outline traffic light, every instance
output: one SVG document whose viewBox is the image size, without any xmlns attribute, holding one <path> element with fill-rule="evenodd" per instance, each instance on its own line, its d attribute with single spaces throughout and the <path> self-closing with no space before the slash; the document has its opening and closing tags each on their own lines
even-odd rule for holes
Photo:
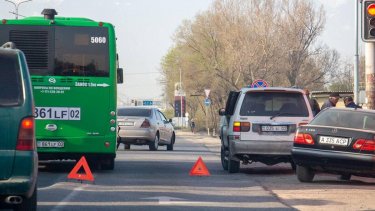
<svg viewBox="0 0 375 211">
<path fill-rule="evenodd" d="M 375 0 L 363 0 L 362 5 L 362 10 L 361 15 L 362 13 L 362 38 L 364 42 L 375 42 Z"/>
</svg>

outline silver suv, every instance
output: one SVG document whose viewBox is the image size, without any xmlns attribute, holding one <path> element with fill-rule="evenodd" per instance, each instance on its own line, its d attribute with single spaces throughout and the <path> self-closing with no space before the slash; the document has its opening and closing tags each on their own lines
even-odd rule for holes
<svg viewBox="0 0 375 211">
<path fill-rule="evenodd" d="M 221 109 L 219 113 L 222 117 L 223 121 L 220 132 L 221 146 L 221 160 L 223 168 L 231 173 L 237 173 L 240 169 L 240 160 L 244 164 L 248 164 L 254 162 L 261 162 L 267 165 L 273 165 L 282 162 L 290 162 L 293 168 L 296 168 L 291 158 L 291 151 L 294 135 L 298 126 L 306 124 L 314 117 L 308 99 L 303 90 L 291 88 L 273 88 L 244 88 L 237 92 L 230 92 L 225 109 Z"/>
</svg>

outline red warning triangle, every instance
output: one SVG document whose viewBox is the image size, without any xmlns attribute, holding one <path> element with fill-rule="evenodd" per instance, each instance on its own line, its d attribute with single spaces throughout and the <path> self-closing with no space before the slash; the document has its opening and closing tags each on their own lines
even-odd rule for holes
<svg viewBox="0 0 375 211">
<path fill-rule="evenodd" d="M 192 176 L 210 176 L 210 174 L 206 166 L 201 157 L 198 158 L 198 159 L 191 170 L 189 175 Z"/>
<path fill-rule="evenodd" d="M 94 181 L 94 178 L 86 160 L 84 156 L 82 156 L 80 160 L 77 163 L 70 173 L 68 174 L 68 178 L 71 179 L 83 180 Z M 78 172 L 81 167 L 83 167 L 84 171 L 87 174 L 82 174 L 78 173 Z"/>
</svg>

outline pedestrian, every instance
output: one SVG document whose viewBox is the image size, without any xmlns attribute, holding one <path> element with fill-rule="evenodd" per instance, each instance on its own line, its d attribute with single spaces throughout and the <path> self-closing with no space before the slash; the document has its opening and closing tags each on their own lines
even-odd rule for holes
<svg viewBox="0 0 375 211">
<path fill-rule="evenodd" d="M 321 108 L 321 110 L 325 109 L 326 108 L 332 107 L 336 107 L 336 105 L 340 98 L 341 98 L 338 92 L 332 92 L 329 96 L 328 100 L 325 101 Z"/>
<path fill-rule="evenodd" d="M 190 125 L 192 134 L 193 133 L 195 133 L 195 123 L 193 119 L 192 118 Z"/>
<path fill-rule="evenodd" d="M 305 90 L 305 95 L 306 95 L 309 101 L 309 103 L 313 113 L 313 116 L 316 116 L 321 110 L 319 105 L 316 99 L 314 98 L 310 98 L 310 94 L 309 90 L 305 89 L 304 92 Z"/>
<path fill-rule="evenodd" d="M 362 107 L 354 103 L 353 98 L 350 96 L 346 96 L 344 99 L 344 101 L 345 107 L 350 108 L 362 108 Z"/>
</svg>

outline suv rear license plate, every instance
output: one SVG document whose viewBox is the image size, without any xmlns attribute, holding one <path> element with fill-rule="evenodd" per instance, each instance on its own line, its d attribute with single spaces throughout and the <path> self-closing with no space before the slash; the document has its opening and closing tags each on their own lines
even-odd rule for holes
<svg viewBox="0 0 375 211">
<path fill-rule="evenodd" d="M 349 139 L 348 138 L 334 137 L 324 136 L 320 136 L 319 141 L 319 143 L 324 144 L 337 145 L 342 146 L 346 146 L 348 145 Z"/>
<path fill-rule="evenodd" d="M 288 126 L 261 126 L 261 130 L 264 132 L 286 132 L 288 128 L 286 127 Z"/>
<path fill-rule="evenodd" d="M 42 148 L 63 148 L 64 146 L 64 141 L 37 141 L 37 147 Z"/>
</svg>

